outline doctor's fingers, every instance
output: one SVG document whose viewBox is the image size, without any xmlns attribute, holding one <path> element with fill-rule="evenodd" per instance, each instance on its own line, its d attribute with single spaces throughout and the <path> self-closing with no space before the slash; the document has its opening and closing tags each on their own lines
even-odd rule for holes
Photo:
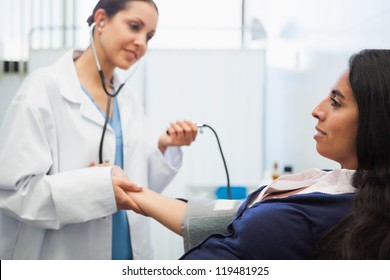
<svg viewBox="0 0 390 280">
<path fill-rule="evenodd" d="M 112 178 L 112 183 L 114 187 L 118 187 L 127 192 L 137 192 L 143 189 L 142 188 L 142 187 L 128 180 L 127 177 L 118 177 L 113 175 Z"/>
<path fill-rule="evenodd" d="M 118 166 L 114 166 L 114 164 L 111 173 L 112 171 L 112 177 L 116 177 L 123 178 L 127 179 L 128 177 L 126 173 Z"/>
<path fill-rule="evenodd" d="M 91 161 L 89 165 L 89 167 L 101 167 L 114 166 L 114 164 L 107 162 L 100 164 L 93 161 Z"/>
<path fill-rule="evenodd" d="M 185 138 L 189 141 L 188 145 L 189 144 L 195 140 L 197 135 L 198 129 L 196 124 L 190 121 L 186 120 L 182 122 L 181 123 L 181 124 L 183 128 L 185 133 Z"/>
<path fill-rule="evenodd" d="M 127 193 L 122 189 L 120 187 L 114 186 L 114 191 L 117 208 L 119 210 L 132 210 L 140 214 L 144 214 L 143 210 L 139 207 Z"/>
<path fill-rule="evenodd" d="M 172 139 L 176 142 L 179 142 L 176 144 L 185 145 L 189 145 L 195 140 L 197 133 L 197 126 L 193 123 L 189 121 L 176 121 L 176 123 L 172 123 L 170 128 L 175 132 L 171 134 L 172 136 L 177 139 Z"/>
</svg>

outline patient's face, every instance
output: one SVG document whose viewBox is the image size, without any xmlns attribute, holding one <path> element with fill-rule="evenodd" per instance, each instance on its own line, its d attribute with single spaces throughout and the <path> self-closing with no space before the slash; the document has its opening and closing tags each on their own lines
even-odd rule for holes
<svg viewBox="0 0 390 280">
<path fill-rule="evenodd" d="M 342 168 L 353 169 L 357 169 L 356 141 L 358 118 L 358 112 L 357 105 L 348 78 L 349 72 L 346 70 L 336 83 L 327 97 L 313 110 L 312 115 L 319 121 L 316 127 L 317 133 L 313 136 L 317 143 L 316 146 L 318 153 L 325 157 L 340 163 Z"/>
</svg>

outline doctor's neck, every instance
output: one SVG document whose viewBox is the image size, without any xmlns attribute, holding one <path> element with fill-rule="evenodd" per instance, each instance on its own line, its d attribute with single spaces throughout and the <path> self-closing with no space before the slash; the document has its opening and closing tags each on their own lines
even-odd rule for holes
<svg viewBox="0 0 390 280">
<path fill-rule="evenodd" d="M 92 48 L 88 47 L 85 52 L 82 53 L 75 62 L 76 71 L 81 83 L 81 84 L 85 86 L 85 83 L 92 83 L 96 85 L 101 86 L 101 82 L 98 70 L 93 53 Z M 109 81 L 112 81 L 113 74 L 115 67 L 110 65 L 104 61 L 101 61 L 100 63 L 107 82 L 107 86 L 110 87 Z"/>
</svg>

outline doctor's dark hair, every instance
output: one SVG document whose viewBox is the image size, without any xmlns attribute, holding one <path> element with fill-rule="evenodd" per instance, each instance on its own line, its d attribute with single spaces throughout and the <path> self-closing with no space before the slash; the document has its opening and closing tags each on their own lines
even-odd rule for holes
<svg viewBox="0 0 390 280">
<path fill-rule="evenodd" d="M 327 234 L 320 243 L 317 253 L 317 258 L 322 259 L 390 259 L 390 50 L 364 50 L 350 57 L 349 66 L 349 82 L 357 103 L 358 111 L 358 129 L 356 139 L 356 149 L 358 165 L 351 182 L 356 191 L 352 207 L 348 215 Z"/>
<path fill-rule="evenodd" d="M 87 20 L 88 25 L 91 26 L 94 21 L 94 17 L 97 10 L 101 9 L 105 10 L 106 16 L 111 19 L 114 15 L 122 10 L 126 9 L 127 4 L 131 2 L 146 2 L 151 4 L 156 10 L 158 14 L 158 9 L 154 1 L 152 0 L 100 0 L 95 7 L 92 14 Z"/>
</svg>

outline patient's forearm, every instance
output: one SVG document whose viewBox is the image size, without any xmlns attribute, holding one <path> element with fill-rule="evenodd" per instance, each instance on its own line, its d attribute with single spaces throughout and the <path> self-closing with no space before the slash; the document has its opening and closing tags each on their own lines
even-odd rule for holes
<svg viewBox="0 0 390 280">
<path fill-rule="evenodd" d="M 129 193 L 129 194 L 146 215 L 153 218 L 166 227 L 171 230 L 180 235 L 182 235 L 182 231 L 181 226 L 184 215 L 186 210 L 187 204 L 184 202 L 176 199 L 170 198 L 154 192 L 148 189 L 144 188 L 141 192 L 133 192 Z"/>
</svg>

